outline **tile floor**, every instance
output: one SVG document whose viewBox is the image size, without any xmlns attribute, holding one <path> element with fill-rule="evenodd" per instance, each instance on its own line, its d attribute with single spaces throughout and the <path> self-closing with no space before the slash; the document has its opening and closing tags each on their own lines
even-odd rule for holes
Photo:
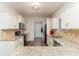
<svg viewBox="0 0 79 59">
<path fill-rule="evenodd" d="M 47 46 L 43 43 L 45 42 L 41 40 L 44 38 L 35 38 L 34 41 L 29 41 L 27 45 L 28 46 Z"/>
</svg>

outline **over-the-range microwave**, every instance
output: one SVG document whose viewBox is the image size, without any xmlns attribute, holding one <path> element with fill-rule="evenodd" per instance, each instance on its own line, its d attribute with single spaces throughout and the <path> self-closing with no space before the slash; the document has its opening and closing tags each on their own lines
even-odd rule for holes
<svg viewBox="0 0 79 59">
<path fill-rule="evenodd" d="M 19 23 L 19 28 L 20 30 L 24 30 L 25 28 L 25 27 L 24 23 Z"/>
</svg>

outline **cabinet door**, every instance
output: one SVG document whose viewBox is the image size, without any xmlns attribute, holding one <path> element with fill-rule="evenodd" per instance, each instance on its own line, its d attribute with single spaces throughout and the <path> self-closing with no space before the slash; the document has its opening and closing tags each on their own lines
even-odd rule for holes
<svg viewBox="0 0 79 59">
<path fill-rule="evenodd" d="M 0 29 L 4 29 L 8 27 L 11 17 L 7 12 L 3 12 L 1 13 L 0 14 Z"/>
<path fill-rule="evenodd" d="M 62 21 L 61 24 L 62 22 L 62 26 L 60 27 L 67 29 L 79 28 L 78 24 L 79 26 L 79 12 L 78 14 L 79 10 L 79 4 L 75 4 L 73 5 L 69 8 L 68 7 L 64 13 L 63 13 L 61 17 Z"/>
<path fill-rule="evenodd" d="M 50 41 L 49 39 L 51 38 L 47 37 L 47 43 L 49 47 Z"/>
<path fill-rule="evenodd" d="M 19 29 L 19 22 L 17 17 L 15 16 L 13 16 L 11 20 L 9 20 L 8 30 L 9 29 Z"/>
<path fill-rule="evenodd" d="M 59 27 L 59 22 L 58 18 L 54 17 L 51 22 L 53 22 L 51 24 L 53 25 L 51 25 L 53 29 L 58 29 Z"/>
<path fill-rule="evenodd" d="M 76 28 L 79 29 L 79 12 L 78 14 L 79 10 L 79 4 L 75 4 L 70 10 L 71 12 L 69 14 L 68 18 L 70 21 L 69 20 L 70 26 L 68 27 L 72 28 Z M 69 18 L 69 16 L 70 16 L 70 17 Z"/>
<path fill-rule="evenodd" d="M 23 46 L 24 40 L 23 42 L 23 37 L 21 37 L 20 40 L 20 46 Z"/>
<path fill-rule="evenodd" d="M 50 34 L 50 29 L 51 25 L 50 27 L 51 21 L 51 19 L 49 18 L 46 19 L 47 29 L 47 34 Z"/>
<path fill-rule="evenodd" d="M 7 5 L 3 4 L 0 4 L 0 29 L 19 29 L 19 22 L 23 22 L 23 17 L 22 16 L 18 17 L 18 13 L 11 8 L 10 9 Z"/>
<path fill-rule="evenodd" d="M 19 29 L 19 22 L 16 16 L 17 15 L 12 15 L 6 12 L 2 12 L 1 14 L 0 12 L 0 29 Z"/>
<path fill-rule="evenodd" d="M 16 47 L 20 47 L 23 46 L 23 41 L 24 43 L 23 38 L 24 37 L 21 37 L 17 39 L 16 42 Z"/>
<path fill-rule="evenodd" d="M 9 56 L 13 54 L 15 54 L 15 41 L 0 41 L 0 56 Z"/>
<path fill-rule="evenodd" d="M 47 42 L 48 46 L 53 46 L 53 38 L 52 40 L 49 36 L 47 39 Z"/>
</svg>

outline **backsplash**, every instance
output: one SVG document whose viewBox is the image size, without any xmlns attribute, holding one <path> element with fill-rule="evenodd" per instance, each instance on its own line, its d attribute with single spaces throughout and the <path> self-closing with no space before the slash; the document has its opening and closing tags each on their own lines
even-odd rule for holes
<svg viewBox="0 0 79 59">
<path fill-rule="evenodd" d="M 70 30 L 66 30 L 63 32 L 67 33 L 74 34 L 72 35 L 79 36 L 79 29 L 68 29 Z"/>
<path fill-rule="evenodd" d="M 14 40 L 15 36 L 15 31 L 11 30 L 3 31 L 5 30 L 0 30 L 0 40 Z"/>
<path fill-rule="evenodd" d="M 79 44 L 79 29 L 68 29 L 63 32 L 60 32 L 63 37 L 74 42 Z"/>
</svg>

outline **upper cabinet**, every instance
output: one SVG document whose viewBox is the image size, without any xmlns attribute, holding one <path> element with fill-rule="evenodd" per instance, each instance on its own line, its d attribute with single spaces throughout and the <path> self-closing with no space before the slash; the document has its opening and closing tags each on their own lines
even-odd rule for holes
<svg viewBox="0 0 79 59">
<path fill-rule="evenodd" d="M 50 34 L 50 31 L 51 27 L 50 29 L 51 25 L 50 27 L 51 23 L 51 18 L 46 17 L 48 18 L 46 18 L 47 30 L 47 34 Z"/>
<path fill-rule="evenodd" d="M 22 16 L 20 15 L 17 16 L 20 23 L 24 23 L 24 20 Z"/>
<path fill-rule="evenodd" d="M 67 8 L 63 14 L 61 16 L 61 21 L 62 19 L 61 24 L 61 28 L 66 29 L 79 29 L 79 12 L 78 14 L 79 10 L 79 4 L 75 4 L 77 3 L 73 4 L 68 8 Z"/>
<path fill-rule="evenodd" d="M 23 22 L 23 17 L 19 15 L 18 14 L 17 12 L 10 8 L 4 5 L 0 5 L 0 29 L 19 29 L 19 22 Z"/>
<path fill-rule="evenodd" d="M 58 29 L 59 27 L 59 21 L 57 17 L 53 17 L 51 20 L 51 28 L 54 29 Z"/>
</svg>

